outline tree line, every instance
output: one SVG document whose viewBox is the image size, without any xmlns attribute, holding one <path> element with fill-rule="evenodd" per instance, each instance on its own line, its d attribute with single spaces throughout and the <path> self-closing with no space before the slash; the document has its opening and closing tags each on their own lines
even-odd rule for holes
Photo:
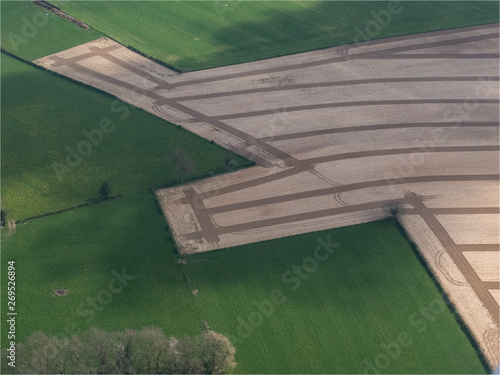
<svg viewBox="0 0 500 375">
<path fill-rule="evenodd" d="M 123 331 L 109 332 L 94 327 L 81 335 L 68 338 L 49 337 L 42 331 L 35 332 L 23 343 L 16 344 L 16 365 L 14 369 L 4 366 L 7 361 L 3 361 L 3 373 L 13 372 L 23 374 L 182 374 L 219 374 L 237 365 L 234 361 L 235 349 L 227 337 L 209 330 L 197 336 L 178 339 L 172 336 L 167 338 L 161 329 L 156 327 L 144 327 L 140 330 L 127 329 Z M 9 354 L 4 353 L 4 359 Z"/>
</svg>

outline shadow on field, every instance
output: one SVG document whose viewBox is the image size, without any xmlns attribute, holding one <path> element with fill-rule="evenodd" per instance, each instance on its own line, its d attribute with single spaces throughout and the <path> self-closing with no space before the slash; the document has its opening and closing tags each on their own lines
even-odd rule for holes
<svg viewBox="0 0 500 375">
<path fill-rule="evenodd" d="M 277 8 L 270 9 L 260 3 L 240 1 L 214 2 L 213 10 L 218 16 L 221 28 L 212 36 L 216 43 L 222 47 L 220 52 L 207 56 L 180 59 L 177 64 L 183 71 L 252 61 L 372 39 L 474 25 L 498 22 L 498 2 L 368 2 L 364 1 L 358 2 L 334 1 L 289 3 L 285 2 Z M 249 21 L 237 22 L 243 18 Z M 196 25 L 195 21 L 191 19 L 192 25 Z M 203 27 L 200 21 L 199 26 Z"/>
</svg>

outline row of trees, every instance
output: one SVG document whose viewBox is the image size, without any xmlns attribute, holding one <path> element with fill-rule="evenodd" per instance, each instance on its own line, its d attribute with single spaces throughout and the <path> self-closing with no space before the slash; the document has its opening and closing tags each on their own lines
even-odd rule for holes
<svg viewBox="0 0 500 375">
<path fill-rule="evenodd" d="M 193 338 L 186 336 L 180 340 L 174 337 L 166 338 L 162 330 L 156 327 L 145 327 L 140 330 L 129 330 L 114 332 L 107 332 L 94 327 L 80 336 L 65 338 L 48 337 L 43 331 L 36 332 L 29 337 L 25 343 L 16 345 L 16 373 L 27 374 L 129 374 L 137 373 L 154 374 L 182 373 L 187 374 L 219 374 L 237 365 L 234 361 L 235 349 L 226 337 L 213 331 L 208 331 Z M 12 367 L 8 372 L 4 359 L 4 373 L 12 372 Z"/>
</svg>

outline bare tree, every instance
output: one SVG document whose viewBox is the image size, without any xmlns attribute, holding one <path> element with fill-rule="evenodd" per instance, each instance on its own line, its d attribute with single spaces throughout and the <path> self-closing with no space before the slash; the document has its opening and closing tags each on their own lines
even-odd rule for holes
<svg viewBox="0 0 500 375">
<path fill-rule="evenodd" d="M 73 373 L 71 366 L 71 363 L 69 355 L 69 339 L 65 338 L 60 339 L 54 337 L 50 339 L 57 347 L 57 355 L 52 360 L 52 367 L 54 372 L 60 374 Z"/>
<path fill-rule="evenodd" d="M 68 369 L 65 373 L 84 374 L 90 373 L 92 372 L 84 357 L 84 344 L 78 336 L 74 336 L 69 339 L 67 344 L 65 356 L 66 356 L 65 363 Z"/>
<path fill-rule="evenodd" d="M 123 374 L 136 373 L 132 367 L 132 357 L 136 347 L 137 347 L 136 342 L 137 332 L 133 330 L 127 329 L 125 331 L 115 332 L 111 335 L 113 352 L 114 363 L 114 367 L 111 373 Z"/>
<path fill-rule="evenodd" d="M 17 362 L 14 371 L 18 373 L 48 374 L 61 373 L 116 374 L 141 373 L 153 374 L 174 373 L 198 374 L 207 373 L 218 374 L 236 366 L 234 359 L 235 349 L 226 337 L 212 331 L 208 331 L 194 338 L 186 336 L 179 340 L 172 336 L 168 341 L 160 328 L 146 327 L 139 331 L 128 330 L 109 333 L 95 327 L 78 337 L 65 338 L 49 337 L 44 332 L 37 332 L 31 335 L 24 344 L 20 343 L 16 344 Z M 8 355 L 4 349 L 4 359 Z"/>
<path fill-rule="evenodd" d="M 402 207 L 401 202 L 397 201 L 393 201 L 386 203 L 383 208 L 385 212 L 388 216 L 395 217 L 397 217 L 398 214 L 401 213 Z"/>
<path fill-rule="evenodd" d="M 203 374 L 207 372 L 204 367 L 200 357 L 197 355 L 200 351 L 199 340 L 193 340 L 190 336 L 186 336 L 180 340 L 176 346 L 179 353 L 180 364 L 179 365 L 179 371 L 174 371 L 186 374 Z"/>
<path fill-rule="evenodd" d="M 57 356 L 56 349 L 50 341 L 47 335 L 43 331 L 39 331 L 32 334 L 28 339 L 25 344 L 19 347 L 17 352 L 19 357 L 23 358 L 23 370 L 27 373 L 42 374 L 53 373 L 53 359 Z"/>
<path fill-rule="evenodd" d="M 143 327 L 137 334 L 137 347 L 133 357 L 137 357 L 136 366 L 136 371 L 140 373 L 145 373 L 149 374 L 154 373 L 161 373 L 166 366 L 168 354 L 168 341 L 160 328 L 156 327 Z"/>
<path fill-rule="evenodd" d="M 201 336 L 202 342 L 202 347 L 201 352 L 203 364 L 208 374 L 220 374 L 229 369 L 230 368 L 236 368 L 236 363 L 234 360 L 236 350 L 227 337 L 223 335 L 210 330 L 208 330 Z"/>
<path fill-rule="evenodd" d="M 109 374 L 112 367 L 111 364 L 111 339 L 108 333 L 96 327 L 92 327 L 84 336 L 85 347 L 94 359 L 95 372 L 99 374 Z M 93 345 L 89 345 L 90 342 Z"/>
<path fill-rule="evenodd" d="M 168 341 L 168 356 L 169 360 L 168 367 L 168 371 L 166 372 L 176 373 L 180 373 L 181 359 L 181 354 L 179 350 L 179 340 L 173 336 L 171 336 Z"/>
<path fill-rule="evenodd" d="M 175 171 L 179 174 L 181 179 L 182 184 L 184 180 L 184 177 L 195 172 L 196 168 L 195 164 L 188 153 L 184 149 L 178 148 L 173 150 L 171 154 L 166 157 L 167 161 L 172 165 Z"/>
</svg>

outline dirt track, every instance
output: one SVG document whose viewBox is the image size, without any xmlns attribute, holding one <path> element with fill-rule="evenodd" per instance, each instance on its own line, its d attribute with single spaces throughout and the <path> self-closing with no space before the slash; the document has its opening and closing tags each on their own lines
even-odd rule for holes
<svg viewBox="0 0 500 375">
<path fill-rule="evenodd" d="M 491 364 L 498 364 L 499 279 L 492 276 L 489 251 L 499 255 L 498 238 L 486 237 L 477 242 L 473 227 L 463 233 L 464 215 L 496 224 L 499 212 L 498 65 L 498 24 L 379 40 L 355 46 L 346 46 L 257 62 L 179 75 L 140 56 L 109 40 L 102 39 L 37 60 L 38 64 L 109 92 L 160 117 L 181 125 L 191 131 L 255 161 L 257 167 L 157 192 L 181 252 L 187 253 L 217 249 L 290 235 L 381 219 L 387 215 L 383 207 L 397 200 L 400 207 L 400 220 L 466 321 Z"/>
</svg>

